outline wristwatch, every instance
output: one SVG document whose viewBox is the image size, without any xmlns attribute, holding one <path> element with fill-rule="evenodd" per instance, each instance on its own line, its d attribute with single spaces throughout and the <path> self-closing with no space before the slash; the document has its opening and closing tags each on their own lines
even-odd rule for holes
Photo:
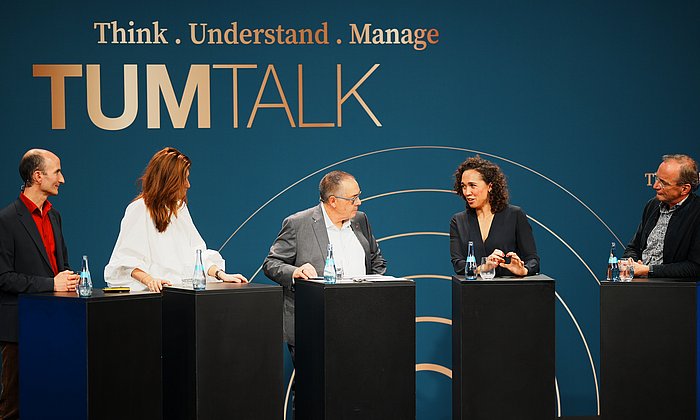
<svg viewBox="0 0 700 420">
<path fill-rule="evenodd" d="M 220 272 L 225 273 L 223 270 L 219 269 L 217 270 L 216 270 L 215 274 L 215 278 L 218 280 L 222 280 L 222 279 L 219 275 Z"/>
<path fill-rule="evenodd" d="M 649 265 L 648 276 L 649 277 L 654 277 L 654 265 Z"/>
</svg>

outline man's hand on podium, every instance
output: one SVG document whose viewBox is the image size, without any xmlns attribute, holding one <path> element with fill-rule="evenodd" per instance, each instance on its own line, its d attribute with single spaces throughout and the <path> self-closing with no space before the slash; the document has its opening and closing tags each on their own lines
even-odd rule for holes
<svg viewBox="0 0 700 420">
<path fill-rule="evenodd" d="M 54 278 L 54 291 L 64 292 L 67 291 L 75 291 L 80 276 L 77 274 L 69 270 L 65 270 L 57 274 Z"/>
<path fill-rule="evenodd" d="M 296 279 L 308 279 L 311 277 L 319 277 L 314 267 L 310 263 L 306 263 L 294 270 L 292 277 Z"/>
</svg>

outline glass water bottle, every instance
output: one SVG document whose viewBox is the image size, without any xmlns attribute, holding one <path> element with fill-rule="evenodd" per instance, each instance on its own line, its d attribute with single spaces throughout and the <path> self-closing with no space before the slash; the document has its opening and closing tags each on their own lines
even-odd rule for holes
<svg viewBox="0 0 700 420">
<path fill-rule="evenodd" d="M 204 290 L 206 287 L 206 274 L 204 268 L 202 257 L 202 250 L 198 249 L 196 252 L 196 259 L 194 271 L 193 276 L 193 290 Z"/>
<path fill-rule="evenodd" d="M 330 284 L 336 284 L 336 270 L 333 253 L 333 246 L 329 242 L 327 250 L 327 257 L 325 263 L 323 276 L 324 278 L 324 282 Z"/>
<path fill-rule="evenodd" d="M 465 274 L 465 278 L 468 280 L 476 280 L 476 271 L 477 267 L 476 260 L 474 252 L 474 245 L 472 241 L 468 241 L 468 253 L 466 261 Z"/>
<path fill-rule="evenodd" d="M 85 254 L 82 258 L 82 267 L 80 273 L 80 277 L 79 282 L 76 288 L 77 294 L 81 297 L 88 297 L 92 295 L 92 285 L 88 262 L 88 258 Z"/>
</svg>

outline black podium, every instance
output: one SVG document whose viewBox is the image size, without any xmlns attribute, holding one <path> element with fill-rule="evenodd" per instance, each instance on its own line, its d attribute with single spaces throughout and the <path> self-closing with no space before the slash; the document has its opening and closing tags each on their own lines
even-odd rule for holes
<svg viewBox="0 0 700 420">
<path fill-rule="evenodd" d="M 166 420 L 187 419 L 211 420 L 230 419 L 281 419 L 283 415 L 283 377 L 282 288 L 276 285 L 252 284 L 208 283 L 205 291 L 195 291 L 190 288 L 168 287 L 163 290 L 163 413 Z"/>
<path fill-rule="evenodd" d="M 159 294 L 151 293 L 106 294 L 96 289 L 90 298 L 80 298 L 74 293 L 27 294 L 19 296 L 19 315 L 20 411 L 22 420 L 65 419 L 69 420 L 90 419 L 161 419 L 161 300 Z"/>
<path fill-rule="evenodd" d="M 452 313 L 453 419 L 466 420 L 546 420 L 555 418 L 555 335 L 554 280 L 543 274 L 521 278 L 498 278 L 491 280 L 464 280 L 464 276 L 453 276 L 452 291 Z"/>
<path fill-rule="evenodd" d="M 306 420 L 325 419 L 329 420 L 360 419 L 364 420 L 415 419 L 415 284 L 407 279 L 392 282 L 325 284 L 321 282 L 301 281 L 296 282 L 295 304 L 296 378 L 296 418 Z"/>
<path fill-rule="evenodd" d="M 697 333 L 699 327 L 697 321 L 697 287 L 696 282 L 678 279 L 634 279 L 634 282 L 602 282 L 600 291 L 601 353 L 601 420 L 628 420 L 697 419 Z"/>
</svg>

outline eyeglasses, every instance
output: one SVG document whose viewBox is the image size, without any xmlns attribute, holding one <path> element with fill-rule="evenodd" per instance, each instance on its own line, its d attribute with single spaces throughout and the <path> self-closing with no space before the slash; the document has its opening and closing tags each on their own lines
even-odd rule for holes
<svg viewBox="0 0 700 420">
<path fill-rule="evenodd" d="M 358 194 L 351 197 L 344 197 L 336 195 L 333 196 L 336 197 L 336 198 L 344 200 L 349 201 L 354 205 L 360 198 L 360 194 Z"/>
<path fill-rule="evenodd" d="M 661 185 L 661 189 L 662 189 L 673 186 L 683 186 L 687 184 L 672 184 L 668 182 L 663 180 L 656 175 L 654 177 L 655 183 L 657 182 Z"/>
</svg>

